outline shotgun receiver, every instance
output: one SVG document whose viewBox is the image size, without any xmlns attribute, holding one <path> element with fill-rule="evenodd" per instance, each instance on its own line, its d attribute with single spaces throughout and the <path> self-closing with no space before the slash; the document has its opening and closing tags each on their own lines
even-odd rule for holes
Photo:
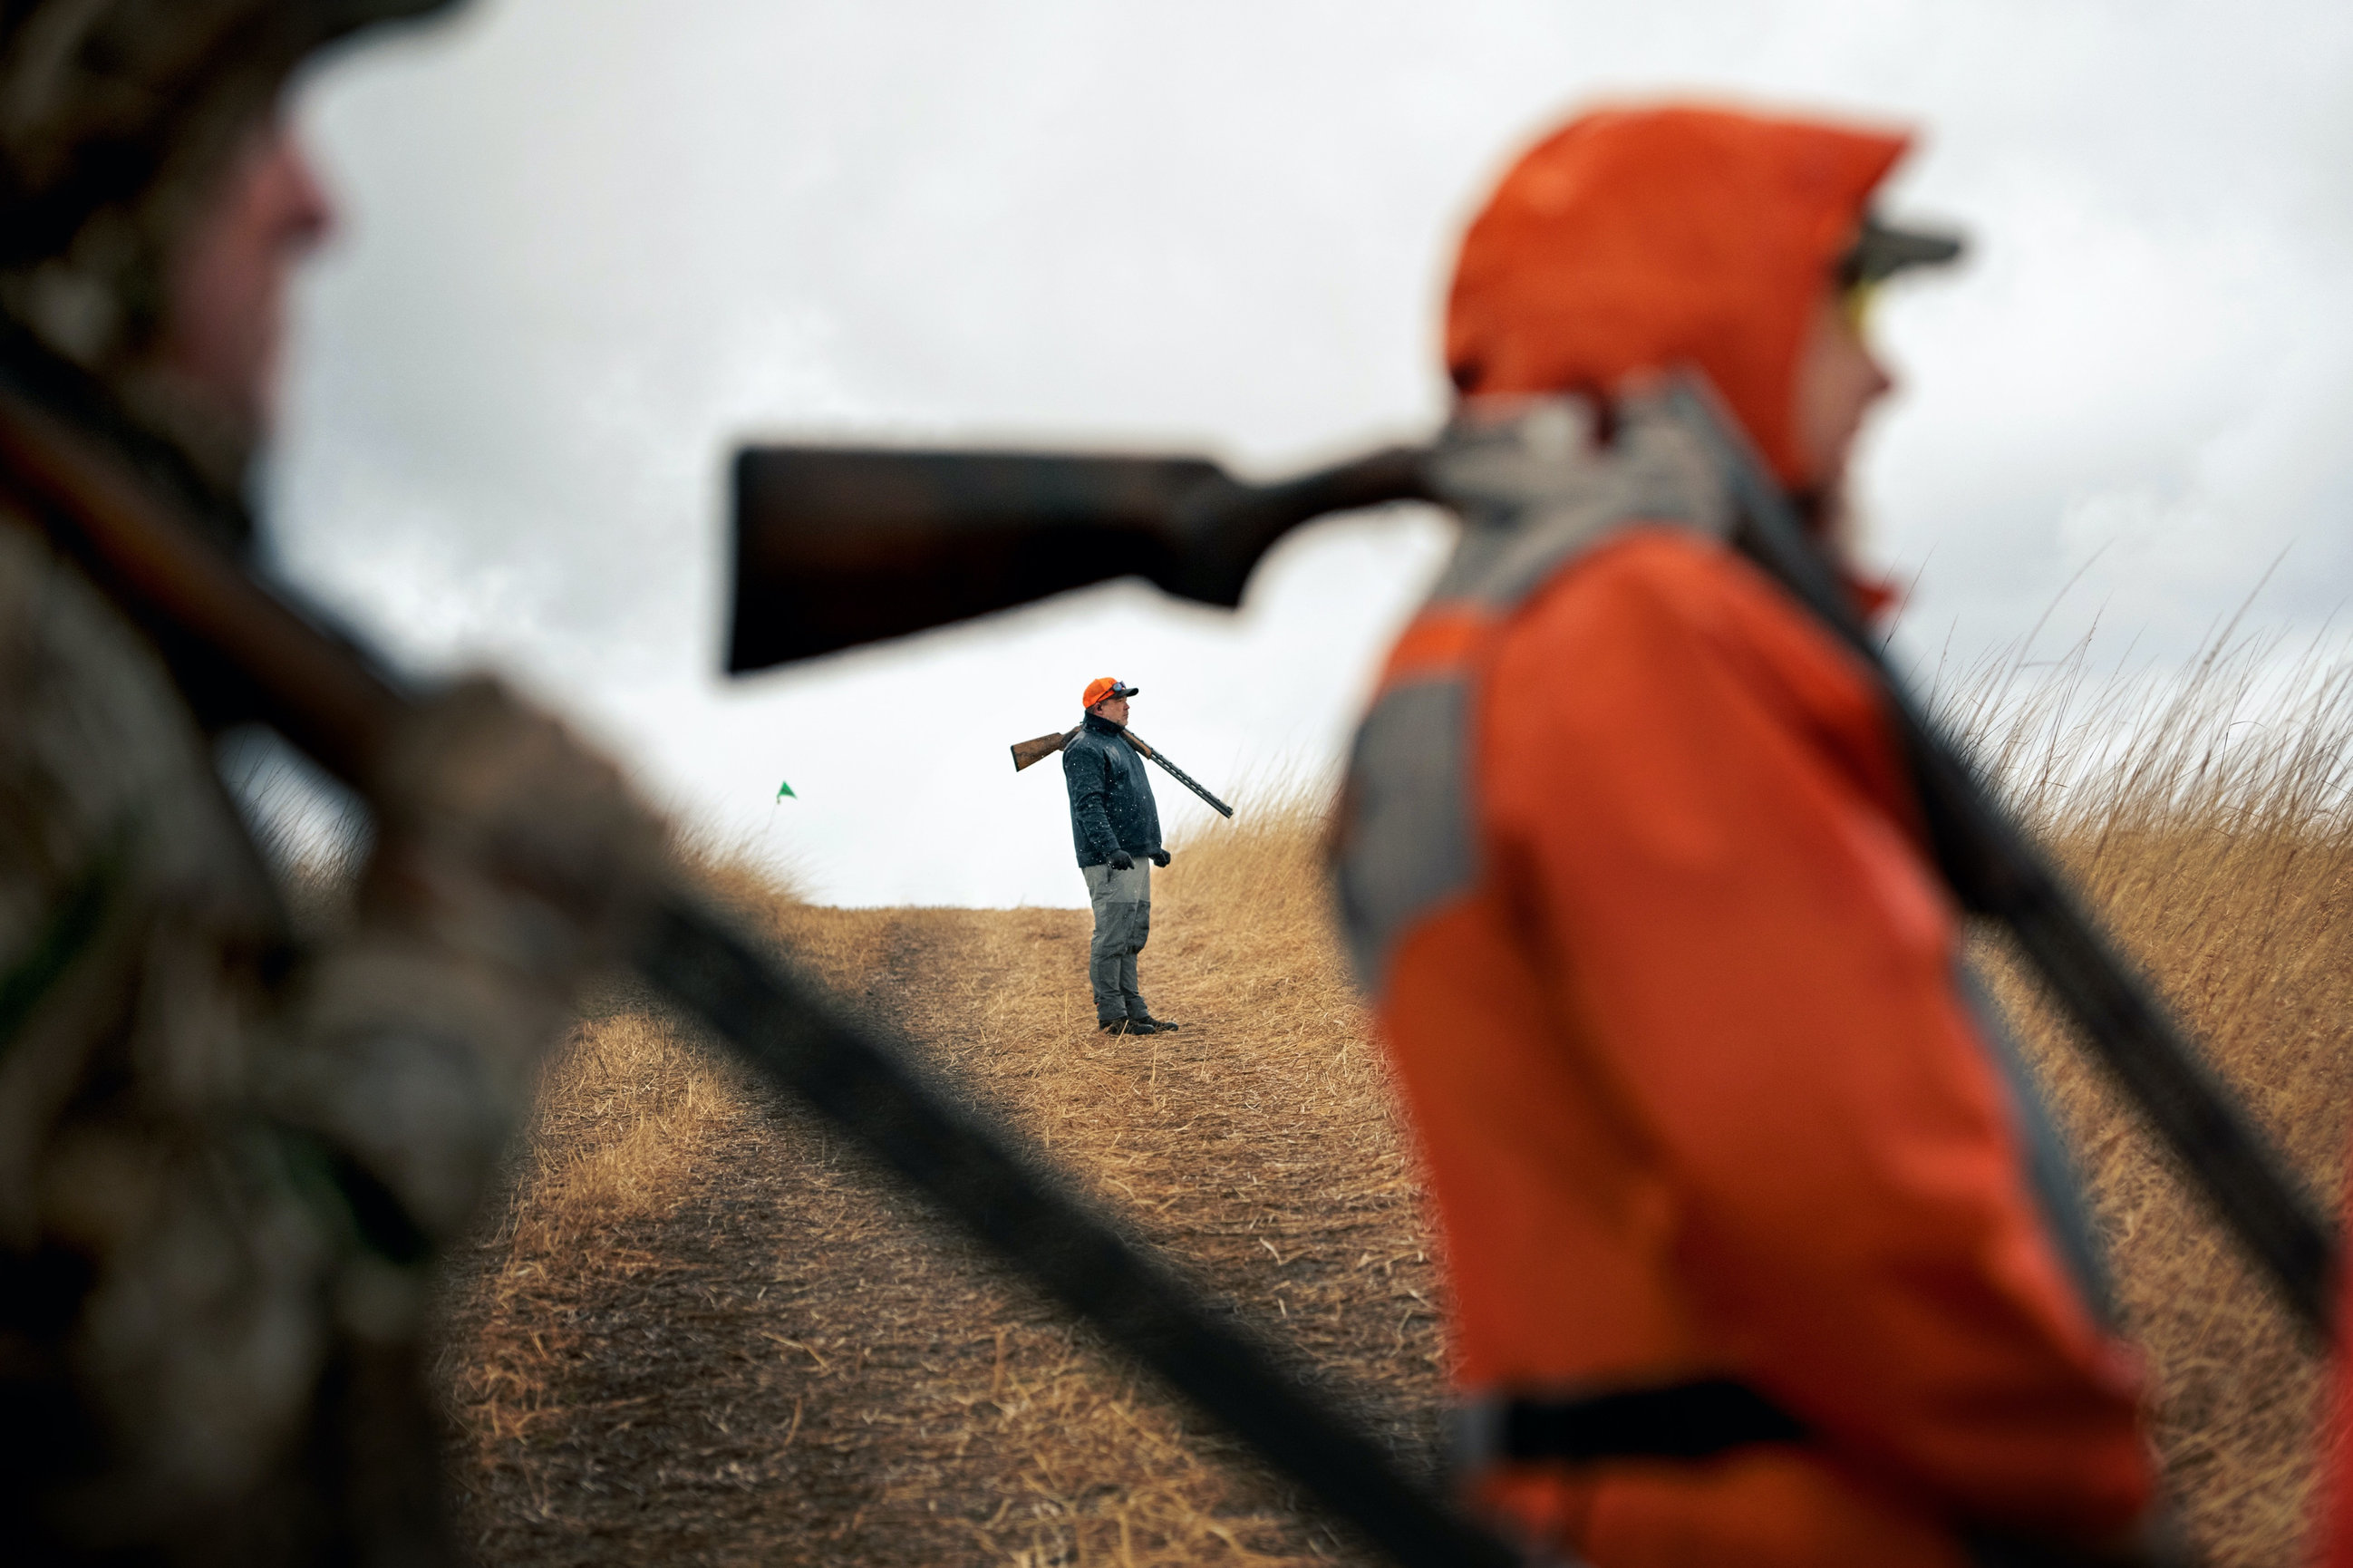
<svg viewBox="0 0 2353 1568">
<path fill-rule="evenodd" d="M 1244 486 L 1210 462 L 1190 458 L 770 447 L 744 449 L 735 460 L 736 578 L 730 669 L 740 672 L 1016 605 L 1096 582 L 1138 574 L 1181 598 L 1231 607 L 1255 563 L 1288 529 L 1323 513 L 1412 499 L 1445 502 L 1436 448 L 1393 447 L 1282 484 Z M 1703 377 L 1686 372 L 1669 395 L 1672 407 L 1725 473 L 1740 517 L 1734 542 L 1874 670 L 1913 772 L 1943 876 L 1965 909 L 2008 927 L 2082 1045 L 2123 1084 L 2174 1156 L 2316 1339 L 2329 1338 L 2336 1242 L 2281 1161 L 2132 966 L 2114 948 L 1966 758 L 1915 700 L 1847 600 L 1835 574 Z M 1050 735 L 1016 748 L 1017 767 L 1025 750 L 1059 745 Z"/>
<path fill-rule="evenodd" d="M 1157 764 L 1225 817 L 1231 819 L 1234 810 L 1159 752 L 1123 726 L 1124 736 L 1140 754 Z M 1014 743 L 1011 750 L 1017 773 L 1062 750 L 1080 731 L 1076 729 L 1065 732 L 1043 736 L 1026 742 Z"/>
</svg>

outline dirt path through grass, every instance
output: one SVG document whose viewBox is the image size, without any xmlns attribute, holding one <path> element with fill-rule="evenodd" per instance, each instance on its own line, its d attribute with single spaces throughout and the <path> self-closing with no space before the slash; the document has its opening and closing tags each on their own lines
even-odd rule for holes
<svg viewBox="0 0 2353 1568">
<path fill-rule="evenodd" d="M 1184 1413 L 934 1223 L 818 1127 L 733 1079 L 645 999 L 622 996 L 589 1025 L 565 1064 L 507 1221 L 484 1238 L 450 1304 L 456 1339 L 445 1376 L 465 1430 L 454 1458 L 468 1490 L 468 1531 L 487 1563 L 1178 1563 L 1321 1560 L 1343 1549 Z M 1187 1024 L 1179 1035 L 1123 1040 L 1096 1035 L 1084 986 L 1085 914 L 1070 910 L 787 911 L 778 918 L 809 961 L 867 1009 L 909 1030 L 962 1082 L 1195 1273 L 1212 1300 L 1303 1353 L 1313 1374 L 1419 1465 L 1431 1460 L 1437 1376 L 1433 1288 L 1405 1164 L 1345 1002 L 1320 1019 L 1226 940 L 1187 931 L 1181 909 L 1167 909 L 1144 969 L 1157 1010 Z"/>
<path fill-rule="evenodd" d="M 543 1112 L 507 1200 L 453 1282 L 445 1384 L 459 1429 L 451 1458 L 467 1499 L 463 1525 L 487 1563 L 1209 1564 L 1320 1561 L 1344 1552 L 1275 1488 L 1061 1318 L 937 1228 L 825 1132 L 747 1088 L 644 996 L 617 994 L 550 1067 Z M 1093 1032 L 1082 910 L 824 910 L 746 894 L 743 905 L 855 1003 L 906 1029 L 950 1077 L 1196 1276 L 1209 1300 L 1302 1355 L 1310 1375 L 1419 1466 L 1432 1462 L 1439 1385 L 1436 1287 L 1388 1086 L 1331 938 L 1312 814 L 1214 829 L 1160 880 L 1143 978 L 1156 1011 L 1187 1026 L 1177 1036 L 1121 1042 Z M 1999 961 L 1995 976 L 2050 1084 L 2116 1262 L 2128 1324 L 2155 1373 L 2156 1435 L 2192 1530 L 2215 1568 L 2291 1568 L 2311 1509 L 2309 1448 L 2323 1370 L 2125 1111 Z M 2138 953 L 2318 1192 L 2337 1192 L 2348 1102 L 2353 818 L 2246 829 L 2242 813 L 2223 824 L 2106 826 L 2058 846 L 2129 952 Z"/>
</svg>

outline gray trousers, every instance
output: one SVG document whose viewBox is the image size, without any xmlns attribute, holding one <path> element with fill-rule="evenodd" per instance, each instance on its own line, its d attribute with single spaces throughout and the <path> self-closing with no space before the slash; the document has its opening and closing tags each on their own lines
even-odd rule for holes
<svg viewBox="0 0 2353 1568">
<path fill-rule="evenodd" d="M 1148 1017 L 1149 1010 L 1138 989 L 1136 956 L 1148 940 L 1150 918 L 1150 862 L 1139 856 L 1131 869 L 1118 872 L 1105 864 L 1083 868 L 1094 918 L 1089 970 L 1099 1024 Z"/>
</svg>

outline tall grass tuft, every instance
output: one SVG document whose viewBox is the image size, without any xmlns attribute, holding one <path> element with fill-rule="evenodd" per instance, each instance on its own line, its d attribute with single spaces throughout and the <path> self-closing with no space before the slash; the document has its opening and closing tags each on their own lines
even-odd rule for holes
<svg viewBox="0 0 2353 1568">
<path fill-rule="evenodd" d="M 2343 644 L 2323 640 L 2295 649 L 2279 637 L 2224 635 L 2184 671 L 2095 671 L 2087 644 L 2043 671 L 2013 656 L 1974 671 L 1944 692 L 1940 707 L 2126 952 L 2138 963 L 2327 1209 L 2335 1209 L 2347 1135 L 2348 1019 L 2353 1016 L 2353 928 L 2344 918 L 2353 885 L 2353 814 L 2346 787 L 2353 752 L 2353 665 Z M 2313 1499 L 2310 1454 L 2324 1373 L 2319 1360 L 2110 1085 L 2086 1064 L 1998 940 L 1983 938 L 1979 952 L 2042 1074 L 2085 1173 L 2117 1273 L 2128 1326 L 2150 1359 L 2158 1395 L 2157 1437 L 2189 1525 L 2216 1564 L 2292 1563 Z"/>
</svg>

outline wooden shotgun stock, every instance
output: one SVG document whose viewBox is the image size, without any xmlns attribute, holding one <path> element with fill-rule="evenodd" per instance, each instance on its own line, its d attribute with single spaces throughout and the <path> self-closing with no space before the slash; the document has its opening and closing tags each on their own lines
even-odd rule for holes
<svg viewBox="0 0 2353 1568">
<path fill-rule="evenodd" d="M 1018 773 L 1062 751 L 1080 731 L 1077 727 L 1067 731 L 1049 734 L 1028 741 L 1014 743 L 1010 748 L 1015 770 Z"/>
<path fill-rule="evenodd" d="M 740 674 L 964 620 L 1120 576 L 1139 575 L 1177 596 L 1232 608 L 1259 561 L 1286 531 L 1321 514 L 1428 496 L 1419 451 L 1398 447 L 1281 484 L 1247 486 L 1208 460 L 1182 458 L 777 447 L 744 448 L 734 460 L 734 590 L 728 668 Z"/>
<path fill-rule="evenodd" d="M 679 886 L 643 889 L 646 915 L 633 961 L 648 979 L 702 1018 L 755 1075 L 827 1116 L 1011 1266 L 1229 1428 L 1335 1516 L 1406 1568 L 1515 1568 L 1521 1558 L 1402 1472 L 1383 1447 L 1332 1415 L 1262 1349 L 1213 1315 L 1189 1289 L 1004 1134 L 978 1121 L 910 1068 L 910 1043 L 858 1016 Z M 12 392 L 0 392 L 0 458 L 60 552 L 76 560 L 172 658 L 198 660 L 203 683 L 236 683 L 259 717 L 366 795 L 412 699 L 357 649 L 330 637 L 174 518 L 170 509 L 58 421 Z"/>
</svg>

